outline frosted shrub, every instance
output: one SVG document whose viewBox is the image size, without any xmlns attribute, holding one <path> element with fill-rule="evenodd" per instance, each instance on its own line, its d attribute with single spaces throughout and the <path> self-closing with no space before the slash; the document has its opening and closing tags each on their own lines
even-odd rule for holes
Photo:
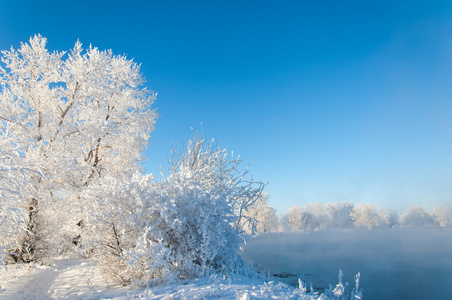
<svg viewBox="0 0 452 300">
<path fill-rule="evenodd" d="M 87 196 L 97 199 L 90 219 L 93 245 L 96 258 L 106 278 L 112 282 L 122 284 L 138 283 L 155 284 L 164 279 L 186 278 L 206 275 L 211 272 L 252 274 L 253 270 L 238 253 L 239 247 L 245 236 L 239 222 L 241 217 L 262 194 L 263 185 L 252 181 L 244 181 L 244 174 L 237 170 L 240 161 L 231 157 L 223 150 L 213 148 L 211 144 L 206 145 L 205 140 L 195 137 L 188 142 L 185 152 L 181 154 L 174 152 L 168 175 L 160 182 L 153 182 L 151 177 L 144 177 L 137 174 L 128 181 L 118 181 L 112 178 L 103 180 L 100 188 L 92 188 Z"/>
<path fill-rule="evenodd" d="M 348 292 L 349 286 L 348 282 L 343 283 L 343 274 L 342 270 L 339 270 L 338 279 L 338 284 L 334 287 L 330 284 L 329 289 L 325 290 L 325 293 L 321 297 L 329 297 L 326 299 L 348 300 L 348 299 L 353 300 L 363 299 L 363 293 L 362 288 L 361 290 L 359 286 L 360 280 L 360 272 L 355 277 L 355 286 L 351 289 L 350 295 Z M 318 299 L 324 299 L 320 298 Z"/>
<path fill-rule="evenodd" d="M 253 225 L 255 221 L 246 214 L 262 196 L 263 184 L 252 180 L 244 180 L 248 171 L 241 172 L 238 170 L 241 160 L 232 157 L 223 149 L 213 147 L 213 142 L 208 144 L 201 136 L 195 136 L 188 142 L 183 154 L 174 150 L 167 178 L 160 184 L 161 204 L 164 209 L 161 213 L 162 222 L 161 227 L 168 245 L 174 252 L 183 256 L 182 268 L 191 273 L 202 275 L 209 271 L 234 272 L 241 272 L 246 264 L 242 258 L 237 253 L 240 244 L 245 237 L 243 227 Z"/>
<path fill-rule="evenodd" d="M 350 299 L 352 300 L 355 299 L 359 299 L 359 300 L 363 299 L 363 293 L 362 289 L 359 288 L 360 280 L 360 273 L 358 273 L 355 277 L 355 287 L 352 291 Z"/>
<path fill-rule="evenodd" d="M 338 280 L 338 284 L 336 286 L 332 291 L 332 292 L 335 297 L 336 298 L 341 299 L 345 299 L 344 294 L 345 296 L 345 287 L 348 286 L 348 282 L 344 285 L 342 281 L 343 275 L 343 274 L 342 270 L 339 270 Z"/>
<path fill-rule="evenodd" d="M 322 294 L 315 292 L 311 282 L 309 290 L 304 282 L 300 279 L 298 279 L 298 288 L 289 296 L 284 299 L 293 299 L 292 295 L 296 295 L 297 299 L 310 300 L 350 300 L 354 300 L 363 299 L 363 291 L 359 288 L 360 276 L 359 272 L 355 277 L 355 285 L 350 292 L 349 282 L 343 282 L 343 274 L 342 270 L 339 270 L 338 279 L 338 283 L 333 287 L 330 283 L 328 289 L 325 289 L 324 293 Z"/>
</svg>

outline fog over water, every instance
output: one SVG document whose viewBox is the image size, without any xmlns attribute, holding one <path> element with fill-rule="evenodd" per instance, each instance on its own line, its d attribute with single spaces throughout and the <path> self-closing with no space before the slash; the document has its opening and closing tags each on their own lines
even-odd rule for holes
<svg viewBox="0 0 452 300">
<path fill-rule="evenodd" d="M 329 282 L 334 286 L 337 282 L 337 275 L 340 268 L 344 273 L 344 281 L 350 282 L 350 287 L 354 287 L 354 274 L 361 273 L 360 287 L 364 290 L 364 299 L 451 299 L 452 295 L 452 228 L 423 228 L 421 229 L 368 230 L 332 231 L 320 231 L 308 233 L 277 233 L 265 234 L 251 240 L 244 246 L 244 257 L 269 270 L 274 274 L 289 273 L 297 276 L 280 279 L 285 282 L 296 286 L 298 277 L 308 283 L 312 281 L 314 288 L 321 290 L 328 287 Z"/>
</svg>

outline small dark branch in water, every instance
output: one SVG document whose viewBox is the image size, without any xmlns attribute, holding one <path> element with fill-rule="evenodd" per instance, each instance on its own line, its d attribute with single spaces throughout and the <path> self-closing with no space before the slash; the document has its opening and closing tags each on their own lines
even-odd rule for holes
<svg viewBox="0 0 452 300">
<path fill-rule="evenodd" d="M 296 274 L 286 273 L 280 273 L 276 274 L 273 274 L 274 277 L 285 278 L 294 277 L 298 276 Z"/>
</svg>

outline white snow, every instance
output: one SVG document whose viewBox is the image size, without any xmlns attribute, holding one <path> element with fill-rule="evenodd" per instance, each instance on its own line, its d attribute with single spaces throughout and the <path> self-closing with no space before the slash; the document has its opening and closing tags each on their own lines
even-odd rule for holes
<svg viewBox="0 0 452 300">
<path fill-rule="evenodd" d="M 228 278 L 213 276 L 206 278 L 174 282 L 144 289 L 132 289 L 128 287 L 109 287 L 102 279 L 91 262 L 87 260 L 59 260 L 52 266 L 42 266 L 31 264 L 23 264 L 11 265 L 0 271 L 0 299 L 84 299 L 213 299 L 320 299 L 329 299 L 325 296 L 311 293 L 306 293 L 301 289 L 291 287 L 282 283 L 270 282 L 264 282 L 239 276 Z"/>
<path fill-rule="evenodd" d="M 7 270 L 4 269 L 0 271 L 1 286 L 0 299 L 96 299 L 118 297 L 127 296 L 128 288 L 108 288 L 96 271 L 92 263 L 87 260 L 62 260 L 57 262 L 52 266 L 45 266 L 21 264 L 7 266 Z"/>
</svg>

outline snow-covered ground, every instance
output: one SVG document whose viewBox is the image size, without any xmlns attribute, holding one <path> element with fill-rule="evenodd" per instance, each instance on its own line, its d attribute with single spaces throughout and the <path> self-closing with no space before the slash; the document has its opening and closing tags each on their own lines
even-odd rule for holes
<svg viewBox="0 0 452 300">
<path fill-rule="evenodd" d="M 45 266 L 20 264 L 8 266 L 7 270 L 3 269 L 0 272 L 0 299 L 94 299 L 224 299 L 238 299 L 242 300 L 253 299 L 319 299 L 319 293 L 311 293 L 281 283 L 271 282 L 264 282 L 238 276 L 231 278 L 226 278 L 215 276 L 201 279 L 182 281 L 170 284 L 165 284 L 145 289 L 133 289 L 126 287 L 108 287 L 89 260 L 59 260 L 52 266 Z M 331 299 L 323 295 L 320 299 Z"/>
<path fill-rule="evenodd" d="M 361 275 L 360 286 L 364 289 L 364 299 L 452 299 L 452 228 L 425 228 L 421 229 L 375 230 L 321 231 L 309 233 L 295 233 L 265 234 L 249 241 L 244 250 L 245 257 L 270 270 L 274 274 L 288 277 L 279 279 L 295 286 L 298 277 L 304 281 L 313 283 L 315 289 L 320 291 L 331 283 L 337 281 L 337 270 L 341 268 L 344 272 L 344 280 L 353 283 L 353 275 L 360 271 Z"/>
<path fill-rule="evenodd" d="M 266 234 L 249 241 L 244 249 L 245 257 L 270 270 L 273 276 L 269 278 L 272 282 L 267 283 L 242 277 L 227 278 L 212 276 L 208 278 L 170 283 L 144 289 L 131 289 L 127 287 L 108 287 L 89 260 L 57 260 L 54 265 L 48 266 L 17 264 L 0 270 L 0 299 L 248 299 L 318 299 L 320 294 L 332 283 L 334 288 L 338 280 L 338 269 L 344 270 L 344 282 L 349 282 L 349 292 L 354 285 L 354 274 L 361 272 L 360 286 L 364 289 L 364 299 L 450 299 L 452 294 L 452 249 L 452 228 L 430 228 L 432 229 L 352 231 L 328 231 L 308 233 L 292 233 Z M 304 294 L 298 287 L 298 277 L 307 283 L 312 282 L 316 294 Z"/>
</svg>

